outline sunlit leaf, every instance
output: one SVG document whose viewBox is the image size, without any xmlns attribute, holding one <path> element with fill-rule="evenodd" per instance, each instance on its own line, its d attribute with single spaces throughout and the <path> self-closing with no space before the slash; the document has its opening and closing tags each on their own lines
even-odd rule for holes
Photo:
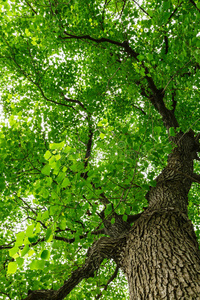
<svg viewBox="0 0 200 300">
<path fill-rule="evenodd" d="M 17 263 L 15 262 L 10 262 L 8 265 L 7 273 L 10 274 L 14 274 L 17 270 Z"/>
</svg>

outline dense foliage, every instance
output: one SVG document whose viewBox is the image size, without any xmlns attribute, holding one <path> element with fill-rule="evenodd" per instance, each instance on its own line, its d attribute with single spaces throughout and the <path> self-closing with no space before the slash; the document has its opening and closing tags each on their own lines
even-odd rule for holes
<svg viewBox="0 0 200 300">
<path fill-rule="evenodd" d="M 172 148 L 167 136 L 175 134 L 173 127 L 166 129 L 161 116 L 153 105 L 151 99 L 154 89 L 159 90 L 164 97 L 165 107 L 174 111 L 180 127 L 176 130 L 187 132 L 190 128 L 196 133 L 200 131 L 199 91 L 200 59 L 200 35 L 199 31 L 200 3 L 192 0 L 182 1 L 177 0 L 163 1 L 94 0 L 16 1 L 0 0 L 0 72 L 1 88 L 0 163 L 0 190 L 1 194 L 0 207 L 1 228 L 0 239 L 0 299 L 21 299 L 27 296 L 28 290 L 57 289 L 70 277 L 71 273 L 84 263 L 87 250 L 104 232 L 101 212 L 104 208 L 105 217 L 112 215 L 113 211 L 123 216 L 123 220 L 127 222 L 128 216 L 140 213 L 148 204 L 145 197 L 150 187 L 155 185 L 155 179 L 166 164 L 168 155 Z M 97 299 L 102 295 L 107 299 L 128 299 L 126 279 L 117 270 L 114 262 L 105 260 L 94 278 L 84 280 L 68 295 L 68 299 Z M 189 215 L 196 229 L 196 235 L 200 238 L 199 222 L 199 186 L 194 183 L 189 195 Z M 195 172 L 199 171 L 199 162 L 195 163 Z M 111 218 L 111 223 L 115 223 L 115 218 Z"/>
</svg>

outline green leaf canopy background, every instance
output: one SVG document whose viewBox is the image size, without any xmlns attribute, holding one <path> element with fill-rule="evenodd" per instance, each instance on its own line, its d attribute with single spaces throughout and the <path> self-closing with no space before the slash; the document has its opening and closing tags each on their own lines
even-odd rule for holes
<svg viewBox="0 0 200 300">
<path fill-rule="evenodd" d="M 148 205 L 146 196 L 150 188 L 156 186 L 155 178 L 166 165 L 173 146 L 169 141 L 169 135 L 174 136 L 177 132 L 200 131 L 199 89 L 200 61 L 200 1 L 141 1 L 115 0 L 27 1 L 0 1 L 0 89 L 1 101 L 0 150 L 0 216 L 1 220 L 0 247 L 0 299 L 25 299 L 29 290 L 58 290 L 75 270 L 83 265 L 89 247 L 105 233 L 101 212 L 108 218 L 115 213 L 123 216 L 124 223 L 133 215 L 141 213 Z M 94 277 L 83 281 L 69 294 L 68 299 L 128 299 L 128 290 L 125 276 L 116 268 L 115 261 L 105 260 Z M 197 238 L 200 239 L 199 192 L 198 183 L 194 183 L 189 194 L 189 216 L 195 226 Z M 153 95 L 158 92 L 163 96 L 165 107 L 175 113 L 179 125 L 176 129 L 163 123 L 164 117 L 154 108 Z M 194 170 L 199 173 L 199 162 L 195 161 Z M 115 224 L 115 217 L 111 217 L 111 224 Z"/>
</svg>

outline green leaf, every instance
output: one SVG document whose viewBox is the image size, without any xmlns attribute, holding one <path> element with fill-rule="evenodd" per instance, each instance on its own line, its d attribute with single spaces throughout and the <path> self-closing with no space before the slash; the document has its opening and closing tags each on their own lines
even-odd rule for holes
<svg viewBox="0 0 200 300">
<path fill-rule="evenodd" d="M 49 218 L 49 211 L 47 209 L 42 215 L 42 220 L 45 220 Z"/>
<path fill-rule="evenodd" d="M 47 165 L 46 165 L 42 168 L 41 173 L 42 171 L 42 174 L 49 176 L 50 175 L 51 167 L 49 164 Z"/>
<path fill-rule="evenodd" d="M 160 135 L 160 134 L 162 130 L 163 129 L 159 126 L 155 126 L 157 127 L 154 127 L 154 133 L 158 135 Z"/>
<path fill-rule="evenodd" d="M 104 119 L 100 121 L 100 122 L 96 125 L 100 127 L 103 126 L 107 126 L 108 124 L 108 120 L 106 119 Z"/>
<path fill-rule="evenodd" d="M 104 139 L 105 135 L 106 134 L 100 133 L 100 138 L 103 139 Z"/>
<path fill-rule="evenodd" d="M 65 230 L 66 228 L 66 219 L 62 219 L 60 224 L 60 228 L 61 230 Z"/>
<path fill-rule="evenodd" d="M 30 270 L 43 270 L 45 265 L 45 264 L 44 260 L 35 260 L 33 261 L 32 261 L 29 267 L 30 267 Z"/>
<path fill-rule="evenodd" d="M 31 248 L 28 252 L 28 256 L 31 257 L 34 253 L 35 255 L 35 251 L 32 249 Z"/>
<path fill-rule="evenodd" d="M 38 221 L 37 224 L 35 228 L 35 232 L 36 234 L 41 232 L 41 225 Z"/>
<path fill-rule="evenodd" d="M 45 199 L 49 197 L 49 191 L 47 189 L 43 188 L 42 188 L 40 192 L 40 194 L 44 199 L 45 197 Z"/>
<path fill-rule="evenodd" d="M 163 9 L 167 10 L 168 9 L 170 8 L 170 1 L 164 1 L 163 4 Z"/>
<path fill-rule="evenodd" d="M 18 267 L 21 267 L 23 265 L 24 261 L 24 259 L 20 257 L 17 257 L 16 260 Z"/>
<path fill-rule="evenodd" d="M 131 210 L 129 206 L 127 206 L 125 210 L 125 212 L 128 216 L 130 214 Z"/>
<path fill-rule="evenodd" d="M 125 221 L 126 222 L 128 217 L 125 213 L 122 218 L 124 222 Z"/>
<path fill-rule="evenodd" d="M 68 186 L 70 186 L 70 182 L 68 178 L 65 178 L 63 181 L 61 186 L 64 188 Z"/>
<path fill-rule="evenodd" d="M 19 250 L 18 246 L 14 246 L 13 248 L 9 249 L 9 254 L 12 258 Z"/>
<path fill-rule="evenodd" d="M 16 235 L 16 241 L 15 245 L 21 246 L 23 243 L 25 235 L 25 232 L 21 232 L 17 234 Z"/>
<path fill-rule="evenodd" d="M 50 252 L 47 250 L 43 250 L 43 252 L 41 254 L 41 258 L 45 260 L 48 260 L 50 257 Z"/>
<path fill-rule="evenodd" d="M 175 131 L 173 127 L 171 127 L 170 126 L 169 131 L 170 136 L 175 136 L 176 135 Z"/>
<path fill-rule="evenodd" d="M 66 174 L 62 172 L 61 171 L 56 179 L 57 182 L 59 183 L 65 178 Z"/>
<path fill-rule="evenodd" d="M 50 228 L 48 228 L 46 232 L 46 238 L 45 238 L 47 242 L 51 242 L 53 238 L 53 230 Z"/>
<path fill-rule="evenodd" d="M 28 253 L 29 249 L 29 245 L 27 243 L 22 250 L 21 253 L 22 258 L 24 256 Z"/>
<path fill-rule="evenodd" d="M 104 210 L 105 216 L 108 216 L 112 211 L 113 210 L 112 205 L 110 202 L 106 207 L 105 212 Z"/>
<path fill-rule="evenodd" d="M 112 218 L 111 220 L 111 224 L 114 224 L 115 222 L 115 218 Z"/>
<path fill-rule="evenodd" d="M 29 242 L 32 243 L 36 243 L 38 239 L 38 236 L 36 235 L 32 237 L 28 237 Z"/>
<path fill-rule="evenodd" d="M 8 265 L 7 274 L 14 274 L 17 270 L 17 263 L 15 262 L 10 262 Z"/>
<path fill-rule="evenodd" d="M 48 149 L 44 155 L 44 158 L 47 160 L 49 160 L 50 156 L 51 158 L 51 153 Z"/>
<path fill-rule="evenodd" d="M 72 148 L 70 146 L 66 146 L 64 149 L 65 154 L 66 153 L 69 153 L 70 152 Z"/>
<path fill-rule="evenodd" d="M 26 27 L 25 32 L 25 33 L 28 37 L 29 36 L 31 35 L 28 29 Z"/>
<path fill-rule="evenodd" d="M 65 144 L 64 140 L 63 142 L 59 143 L 53 143 L 49 145 L 50 149 L 55 150 L 55 149 L 59 150 L 63 148 Z"/>
<path fill-rule="evenodd" d="M 59 154 L 57 155 L 55 155 L 55 159 L 58 160 L 62 159 L 61 158 L 61 155 Z"/>
<path fill-rule="evenodd" d="M 54 180 L 50 177 L 47 177 L 46 180 L 47 186 L 51 186 L 53 181 Z"/>
<path fill-rule="evenodd" d="M 33 236 L 33 231 L 35 227 L 35 225 L 33 224 L 31 225 L 29 225 L 26 230 L 26 236 L 29 237 Z"/>
</svg>

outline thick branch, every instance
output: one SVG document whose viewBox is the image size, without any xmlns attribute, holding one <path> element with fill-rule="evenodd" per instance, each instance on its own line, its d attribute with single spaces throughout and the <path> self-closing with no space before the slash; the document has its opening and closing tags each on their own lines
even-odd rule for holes
<svg viewBox="0 0 200 300">
<path fill-rule="evenodd" d="M 199 174 L 193 173 L 192 176 L 192 178 L 191 178 L 193 181 L 194 182 L 200 183 L 200 175 Z"/>
<path fill-rule="evenodd" d="M 153 95 L 149 97 L 148 97 L 155 108 L 160 114 L 162 116 L 163 122 L 166 128 L 168 129 L 171 127 L 177 128 L 179 125 L 174 113 L 174 109 L 172 110 L 167 109 L 164 102 L 163 97 L 164 99 L 164 95 L 161 90 L 155 89 L 154 86 L 155 86 L 153 82 L 152 83 L 152 78 L 147 78 L 150 87 L 152 87 Z"/>
<path fill-rule="evenodd" d="M 139 217 L 140 219 L 140 217 L 142 213 L 138 213 L 140 214 L 133 215 L 129 215 L 127 221 L 130 225 L 132 223 L 135 222 Z"/>
<path fill-rule="evenodd" d="M 68 238 L 58 236 L 54 236 L 53 239 L 63 241 L 67 243 L 71 243 L 70 244 L 74 242 L 75 240 L 75 238 L 68 239 Z M 91 232 L 92 236 L 93 235 L 105 234 L 105 231 L 103 227 L 102 229 L 96 230 Z M 79 239 L 83 239 L 86 238 L 89 232 L 89 231 L 85 233 L 84 234 L 79 236 Z"/>
<path fill-rule="evenodd" d="M 125 52 L 129 54 L 136 59 L 139 54 L 140 53 L 135 52 L 129 45 L 127 41 L 121 42 L 115 41 L 108 38 L 99 38 L 101 39 L 94 38 L 88 35 L 84 35 L 78 36 L 70 34 L 65 31 L 64 30 L 64 35 L 65 33 L 66 37 L 62 37 L 60 36 L 61 39 L 77 39 L 86 40 L 90 40 L 99 44 L 100 43 L 105 43 L 105 42 L 116 45 L 125 49 L 127 51 Z"/>
</svg>

